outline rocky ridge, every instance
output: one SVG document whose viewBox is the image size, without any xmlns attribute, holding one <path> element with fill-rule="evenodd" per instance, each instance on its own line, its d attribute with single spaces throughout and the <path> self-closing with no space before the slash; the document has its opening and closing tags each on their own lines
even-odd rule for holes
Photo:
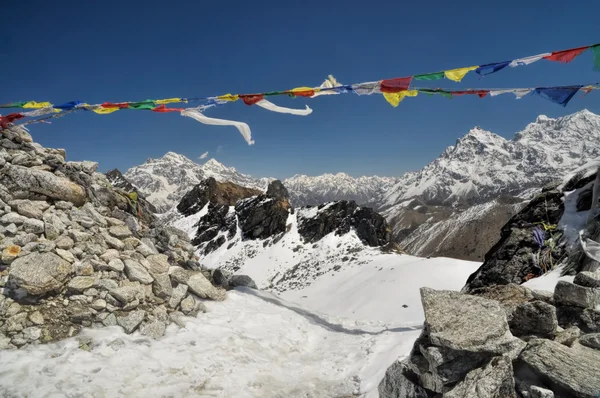
<svg viewBox="0 0 600 398">
<path fill-rule="evenodd" d="M 184 315 L 194 315 L 205 309 L 200 299 L 224 300 L 225 289 L 213 286 L 211 273 L 200 266 L 187 235 L 177 229 L 149 224 L 155 217 L 148 211 L 148 218 L 141 217 L 137 208 L 132 206 L 130 193 L 114 187 L 103 174 L 96 172 L 97 162 L 66 162 L 64 150 L 44 148 L 33 141 L 26 129 L 14 127 L 1 131 L 0 147 L 0 289 L 0 348 L 12 348 L 58 340 L 75 335 L 81 328 L 96 325 L 119 325 L 128 333 L 138 330 L 151 337 L 161 337 L 170 322 L 182 323 Z"/>
</svg>

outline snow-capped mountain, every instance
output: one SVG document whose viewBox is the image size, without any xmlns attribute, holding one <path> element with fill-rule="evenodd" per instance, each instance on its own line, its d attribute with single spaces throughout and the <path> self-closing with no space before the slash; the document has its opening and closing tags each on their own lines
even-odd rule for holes
<svg viewBox="0 0 600 398">
<path fill-rule="evenodd" d="M 237 172 L 235 168 L 225 166 L 213 158 L 201 165 L 180 154 L 168 151 L 163 157 L 156 159 L 149 158 L 144 164 L 130 168 L 124 175 L 146 198 L 150 202 L 154 204 L 159 212 L 163 213 L 175 206 L 184 195 L 196 185 L 206 178 L 213 177 L 218 181 L 224 181 L 233 182 L 239 185 L 264 191 L 271 179 L 255 179 L 247 175 Z"/>
<path fill-rule="evenodd" d="M 325 174 L 317 176 L 296 175 L 283 181 L 283 183 L 290 192 L 292 205 L 299 206 L 316 205 L 332 201 L 341 200 L 353 200 L 362 205 L 370 205 L 374 207 L 379 207 L 381 199 L 385 192 L 389 189 L 396 183 L 398 179 L 392 177 L 364 176 L 355 178 L 343 173 L 336 174 Z"/>
</svg>

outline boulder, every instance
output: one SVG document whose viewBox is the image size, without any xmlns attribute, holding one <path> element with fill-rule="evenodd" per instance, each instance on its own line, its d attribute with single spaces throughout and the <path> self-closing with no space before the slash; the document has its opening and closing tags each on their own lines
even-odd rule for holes
<svg viewBox="0 0 600 398">
<path fill-rule="evenodd" d="M 577 274 L 574 279 L 573 283 L 580 286 L 592 288 L 600 288 L 600 272 L 594 272 L 584 271 Z"/>
<path fill-rule="evenodd" d="M 443 395 L 446 398 L 517 398 L 515 390 L 515 379 L 514 381 L 512 362 L 506 357 L 502 356 L 493 358 L 485 367 L 473 370 L 467 374 L 465 378 L 449 391 Z"/>
<path fill-rule="evenodd" d="M 526 348 L 522 352 L 515 366 L 516 372 L 528 371 L 536 376 L 560 396 L 587 398 L 596 398 L 600 390 L 600 379 L 598 371 L 598 364 L 600 364 L 600 351 L 582 346 L 567 347 L 554 341 L 542 339 L 534 339 L 529 342 Z"/>
<path fill-rule="evenodd" d="M 397 361 L 388 368 L 384 377 L 378 386 L 379 398 L 428 398 L 432 396 L 423 388 L 414 381 L 415 377 L 404 363 Z"/>
<path fill-rule="evenodd" d="M 574 306 L 584 308 L 594 308 L 597 302 L 600 303 L 600 290 L 592 288 L 576 285 L 576 284 L 564 281 L 559 281 L 555 287 L 554 296 L 554 300 L 557 306 L 559 305 L 566 306 Z"/>
<path fill-rule="evenodd" d="M 511 332 L 516 336 L 522 336 L 535 335 L 547 337 L 553 337 L 556 331 L 558 324 L 555 307 L 542 301 L 534 301 L 520 304 L 515 309 L 511 320 L 509 324 Z"/>
<path fill-rule="evenodd" d="M 169 300 L 168 304 L 170 308 L 177 308 L 181 302 L 187 294 L 188 288 L 188 286 L 184 284 L 179 284 L 174 288 L 172 290 L 172 294 Z"/>
<path fill-rule="evenodd" d="M 200 272 L 193 272 L 186 282 L 190 292 L 194 293 L 198 297 L 207 299 L 216 300 L 220 301 L 225 299 L 226 297 L 225 291 L 217 288 L 211 284 L 209 280 Z"/>
<path fill-rule="evenodd" d="M 582 345 L 598 350 L 600 350 L 600 333 L 590 333 L 592 334 L 588 334 L 581 336 L 579 340 Z"/>
<path fill-rule="evenodd" d="M 279 200 L 284 201 L 289 201 L 290 197 L 289 193 L 287 189 L 280 180 L 274 180 L 269 183 L 266 193 L 266 196 Z"/>
<path fill-rule="evenodd" d="M 254 289 L 258 289 L 258 288 L 255 282 L 249 276 L 245 275 L 233 275 L 229 280 L 229 286 L 234 287 L 248 287 Z"/>
<path fill-rule="evenodd" d="M 9 271 L 9 281 L 22 288 L 32 295 L 42 295 L 60 290 L 64 285 L 69 275 L 74 273 L 74 266 L 57 255 L 49 252 L 50 253 L 32 253 L 14 260 Z"/>
<path fill-rule="evenodd" d="M 130 281 L 138 281 L 143 284 L 148 284 L 153 283 L 154 279 L 142 265 L 138 262 L 132 259 L 125 259 L 124 262 L 125 272 Z"/>
<path fill-rule="evenodd" d="M 517 350 L 523 346 L 522 342 L 510 334 L 505 312 L 497 302 L 482 298 L 451 291 L 438 291 L 428 288 L 421 288 L 421 298 L 425 315 L 425 325 L 428 331 L 431 342 L 435 345 L 456 350 L 502 354 Z"/>
<path fill-rule="evenodd" d="M 127 334 L 133 333 L 143 321 L 145 316 L 145 311 L 141 310 L 136 310 L 134 311 L 121 313 L 116 316 L 116 320 L 118 325 L 122 327 Z"/>
<path fill-rule="evenodd" d="M 153 293 L 158 297 L 165 299 L 167 299 L 172 295 L 173 291 L 170 278 L 165 272 L 164 274 L 160 274 L 154 275 L 154 280 L 152 286 Z"/>
<path fill-rule="evenodd" d="M 70 280 L 67 286 L 69 290 L 74 292 L 81 293 L 86 290 L 94 286 L 96 278 L 88 276 L 77 276 Z"/>
<path fill-rule="evenodd" d="M 87 198 L 85 190 L 79 185 L 74 183 L 67 178 L 59 177 L 50 172 L 14 165 L 8 168 L 7 175 L 17 187 L 29 192 L 45 195 L 51 198 L 70 202 L 77 206 L 82 206 L 85 202 Z"/>
<path fill-rule="evenodd" d="M 152 338 L 157 339 L 164 336 L 166 330 L 166 326 L 164 322 L 157 320 L 155 320 L 148 323 L 144 324 L 140 327 L 140 333 L 147 336 Z"/>
<path fill-rule="evenodd" d="M 18 203 L 16 209 L 19 214 L 25 217 L 41 220 L 43 216 L 43 212 L 48 209 L 50 205 L 44 201 L 33 201 L 25 200 Z"/>
</svg>

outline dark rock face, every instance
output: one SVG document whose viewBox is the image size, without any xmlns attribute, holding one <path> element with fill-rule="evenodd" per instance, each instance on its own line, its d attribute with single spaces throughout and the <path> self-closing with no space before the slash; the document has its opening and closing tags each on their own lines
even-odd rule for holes
<svg viewBox="0 0 600 398">
<path fill-rule="evenodd" d="M 514 336 L 519 336 L 537 335 L 545 337 L 550 337 L 554 336 L 558 325 L 555 307 L 542 301 L 535 301 L 524 303 L 517 306 L 509 323 L 510 329 Z"/>
<path fill-rule="evenodd" d="M 538 246 L 534 239 L 533 229 L 539 221 L 548 224 L 557 224 L 564 211 L 564 205 L 562 201 L 563 193 L 556 191 L 548 191 L 535 198 L 519 213 L 510 219 L 508 223 L 502 228 L 500 240 L 488 252 L 485 257 L 485 261 L 480 268 L 469 277 L 464 288 L 465 293 L 484 286 L 513 283 L 520 284 L 526 281 L 526 276 L 531 273 L 536 275 L 540 272 L 532 258 L 532 253 L 537 252 Z M 554 261 L 558 261 L 564 252 L 558 247 L 553 252 Z"/>
<path fill-rule="evenodd" d="M 136 188 L 127 180 L 119 170 L 115 168 L 105 173 L 105 174 L 109 181 L 115 188 L 119 188 L 125 191 L 130 192 L 137 192 Z"/>
<path fill-rule="evenodd" d="M 218 182 L 212 177 L 203 181 L 197 185 L 183 197 L 177 207 L 178 211 L 186 216 L 189 216 L 198 212 L 209 202 L 216 204 L 228 206 L 234 206 L 238 200 L 261 194 L 259 191 L 249 188 L 242 187 L 238 185 L 229 182 L 225 183 Z"/>
<path fill-rule="evenodd" d="M 298 230 L 300 234 L 307 242 L 312 243 L 321 239 L 328 234 L 335 231 L 337 235 L 342 235 L 348 233 L 354 227 L 358 236 L 364 243 L 370 246 L 382 246 L 389 243 L 391 230 L 388 225 L 385 219 L 371 208 L 360 207 L 353 201 L 341 201 L 319 206 L 319 210 L 316 216 L 312 218 L 304 218 L 299 214 Z"/>
<path fill-rule="evenodd" d="M 249 276 L 245 275 L 233 275 L 229 280 L 229 285 L 232 287 L 248 287 L 254 289 L 258 289 L 256 283 Z"/>
<path fill-rule="evenodd" d="M 290 196 L 288 191 L 280 180 L 276 180 L 271 182 L 268 186 L 267 193 L 266 191 L 266 196 L 276 199 L 281 200 L 285 200 L 289 201 Z"/>
<path fill-rule="evenodd" d="M 238 216 L 238 222 L 244 239 L 265 239 L 286 232 L 287 219 L 289 214 L 289 202 L 277 200 L 260 194 L 259 196 L 244 200 L 237 203 L 235 210 Z"/>
<path fill-rule="evenodd" d="M 221 232 L 227 232 L 227 239 L 232 238 L 236 232 L 236 220 L 235 213 L 228 211 L 230 210 L 229 206 L 216 204 L 210 202 L 207 214 L 200 219 L 197 225 L 198 225 L 197 233 L 195 237 L 192 241 L 192 244 L 196 246 L 214 239 Z M 221 245 L 226 240 L 223 236 L 222 239 Z M 211 251 L 210 249 L 207 253 Z"/>
</svg>

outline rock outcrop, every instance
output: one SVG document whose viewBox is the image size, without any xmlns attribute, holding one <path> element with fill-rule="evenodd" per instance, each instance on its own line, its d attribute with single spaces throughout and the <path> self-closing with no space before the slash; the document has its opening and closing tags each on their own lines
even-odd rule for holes
<svg viewBox="0 0 600 398">
<path fill-rule="evenodd" d="M 474 289 L 474 295 L 421 288 L 421 295 L 426 319 L 422 334 L 416 342 L 409 357 L 390 366 L 379 386 L 381 398 L 418 397 L 487 397 L 574 397 L 596 398 L 600 392 L 600 378 L 597 371 L 600 366 L 600 347 L 597 330 L 600 326 L 600 310 L 596 309 L 600 301 L 591 300 L 600 292 L 600 288 L 577 285 L 559 281 L 553 296 L 513 284 L 490 286 Z M 576 280 L 594 280 L 600 274 L 591 273 Z M 561 317 L 561 312 L 571 314 Z"/>
<path fill-rule="evenodd" d="M 72 336 L 83 327 L 98 325 L 120 325 L 128 334 L 138 330 L 151 337 L 160 337 L 169 323 L 185 315 L 195 315 L 204 309 L 200 299 L 221 300 L 225 298 L 225 289 L 213 285 L 210 272 L 203 270 L 194 254 L 194 248 L 186 234 L 176 229 L 152 224 L 156 219 L 149 204 L 142 197 L 131 196 L 131 187 L 114 188 L 103 174 L 96 172 L 97 164 L 92 162 L 66 162 L 64 150 L 47 149 L 33 142 L 25 129 L 13 127 L 1 131 L 0 150 L 0 289 L 0 348 L 12 348 L 53 341 Z"/>
</svg>

